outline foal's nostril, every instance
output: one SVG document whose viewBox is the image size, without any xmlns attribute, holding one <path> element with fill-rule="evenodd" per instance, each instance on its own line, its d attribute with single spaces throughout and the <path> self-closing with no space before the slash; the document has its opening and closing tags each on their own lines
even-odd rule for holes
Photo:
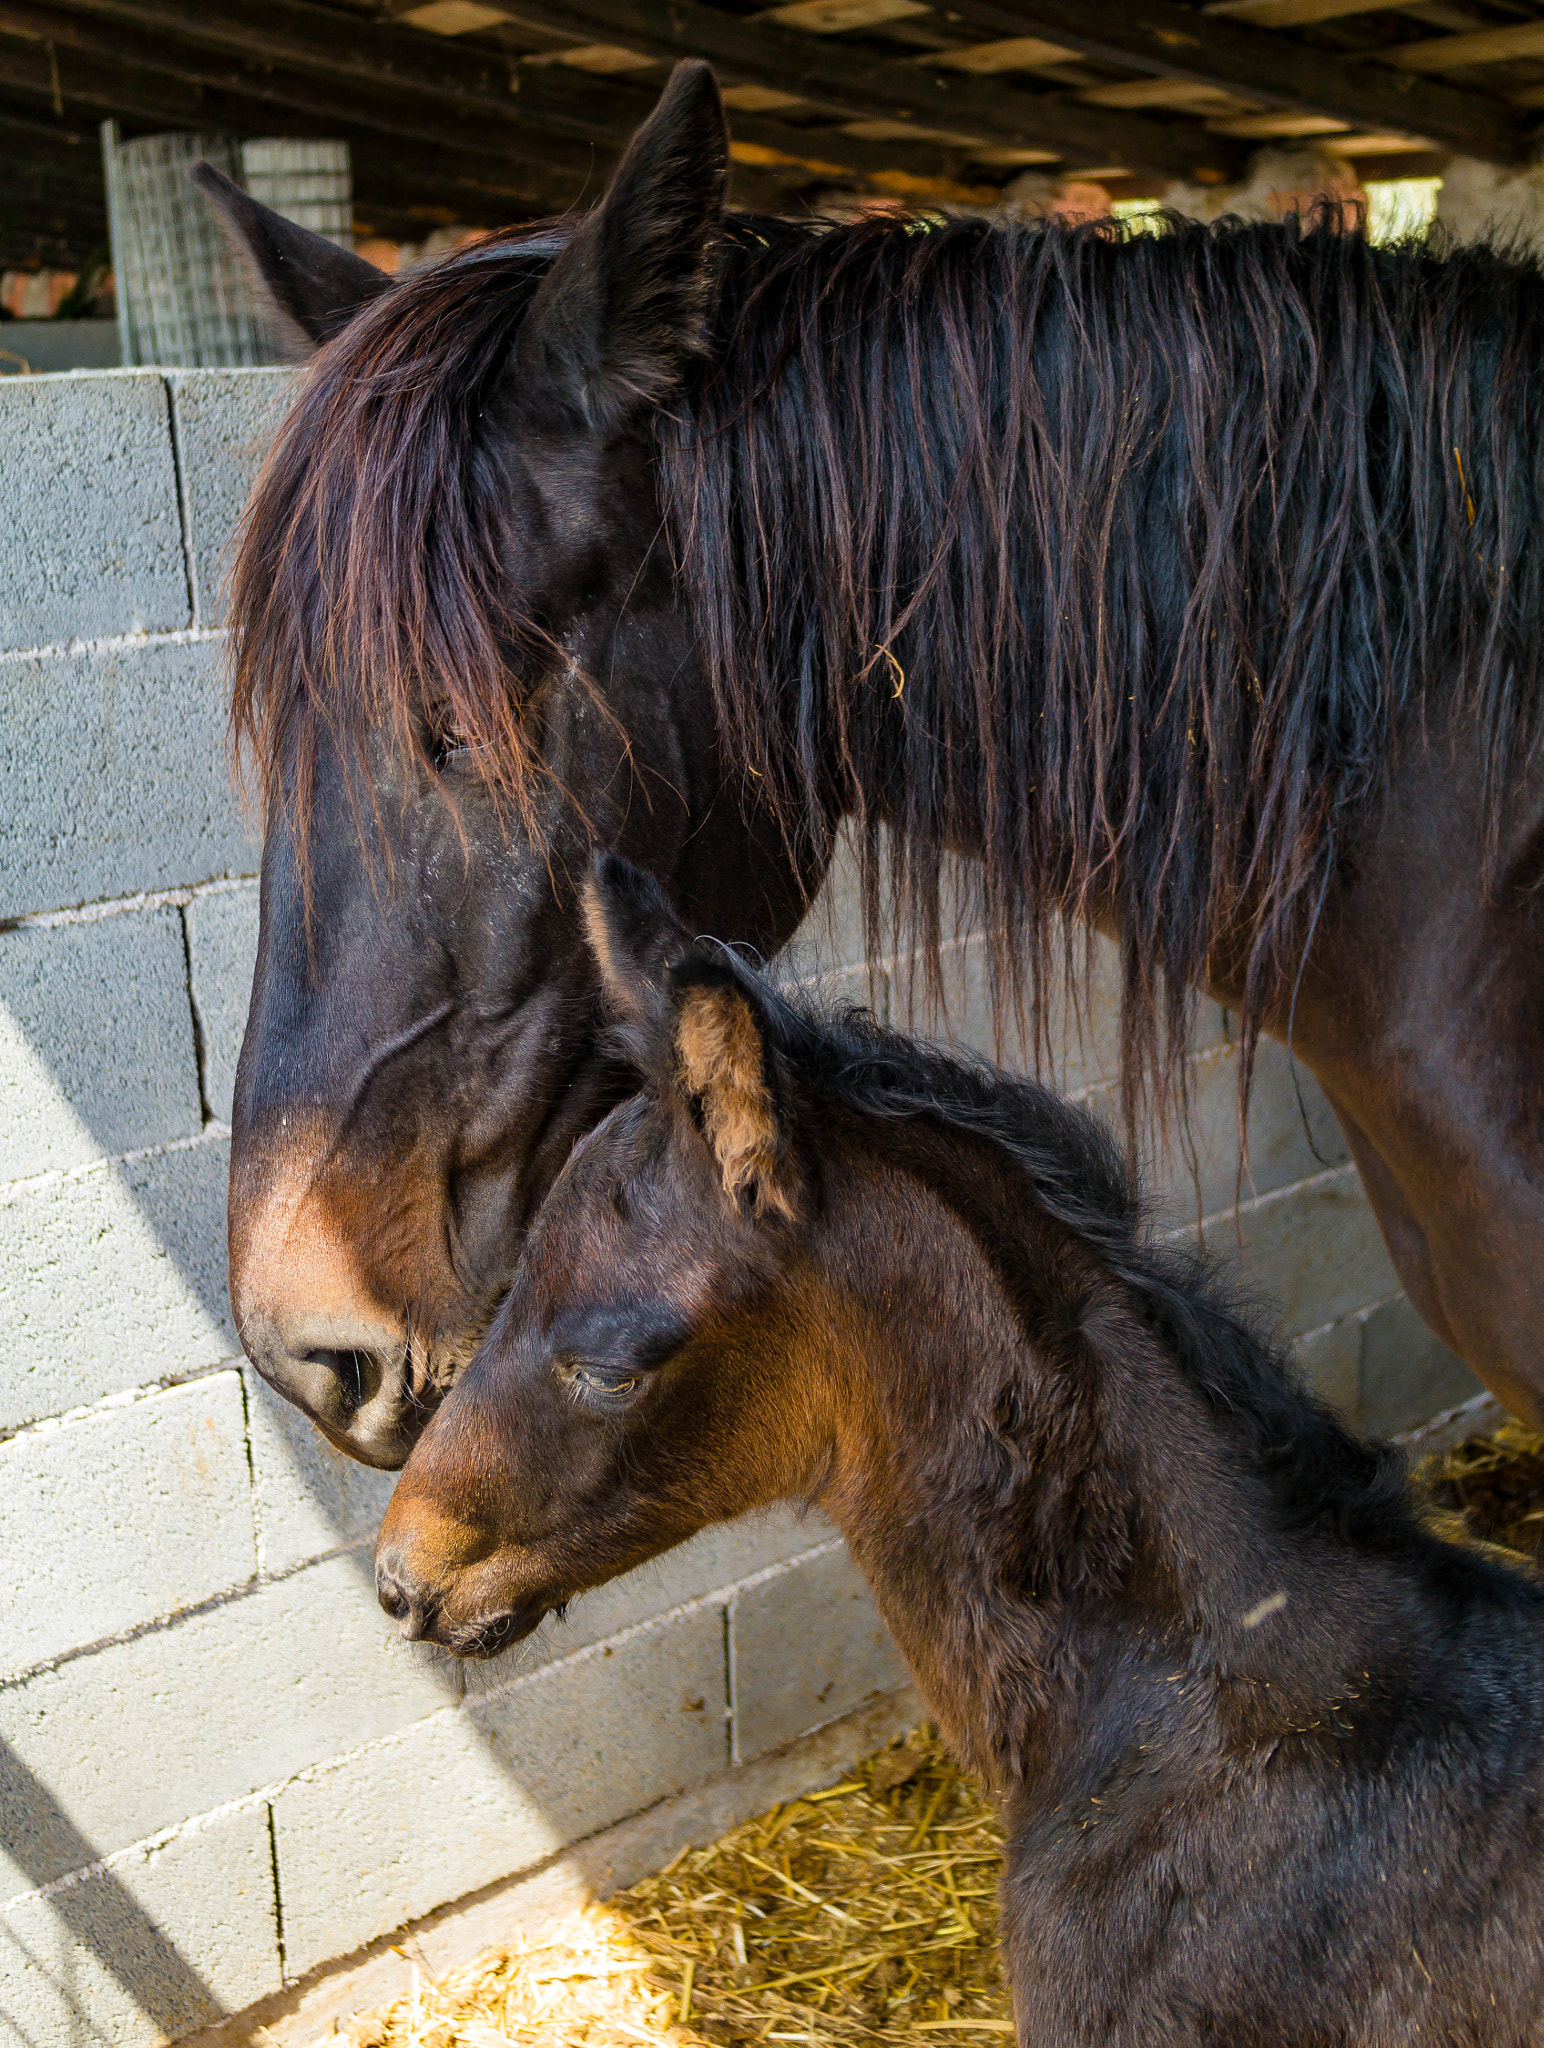
<svg viewBox="0 0 1544 2048">
<path fill-rule="evenodd" d="M 407 1590 L 394 1576 L 377 1570 L 377 1592 L 379 1604 L 390 1617 L 398 1622 L 404 1640 L 419 1641 L 427 1637 L 437 1610 L 436 1603 Z"/>
</svg>

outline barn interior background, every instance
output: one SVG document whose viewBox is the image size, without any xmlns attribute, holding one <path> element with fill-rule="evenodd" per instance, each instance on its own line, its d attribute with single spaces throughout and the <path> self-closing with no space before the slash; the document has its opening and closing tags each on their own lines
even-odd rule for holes
<svg viewBox="0 0 1544 2048">
<path fill-rule="evenodd" d="M 720 1532 L 579 1607 L 512 1667 L 468 1675 L 396 1637 L 373 1603 L 369 1550 L 390 1479 L 335 1460 L 239 1361 L 223 1283 L 227 1114 L 255 938 L 257 847 L 230 791 L 224 754 L 220 555 L 291 385 L 288 371 L 186 366 L 260 361 L 265 347 L 240 306 L 152 304 L 145 279 L 223 261 L 192 211 L 166 228 L 160 269 L 127 253 L 156 219 L 144 167 L 212 147 L 259 193 L 395 269 L 481 228 L 589 202 L 676 57 L 709 56 L 728 87 L 737 201 L 776 209 L 909 203 L 1023 211 L 1271 210 L 1325 187 L 1430 211 L 1459 231 L 1544 220 L 1532 123 L 1544 100 L 1544 18 L 1521 4 L 1367 6 L 1363 0 L 970 0 L 582 1 L 569 5 L 283 0 L 0 0 L 0 448 L 0 1618 L 0 2029 L 32 2048 L 170 2041 L 242 2012 L 224 2038 L 312 2039 L 331 1964 L 373 1945 L 390 1970 L 402 1926 L 438 1909 L 484 1930 L 520 1908 L 522 1872 L 622 1879 L 880 1741 L 911 1709 L 867 1595 L 826 1528 L 789 1517 Z M 1406 1429 L 1476 1391 L 1404 1303 L 1338 1135 L 1309 1078 L 1266 1049 L 1239 1179 L 1229 1018 L 1204 1008 L 1194 1054 L 1199 1180 L 1154 1156 L 1169 1228 L 1198 1227 L 1274 1297 L 1318 1385 L 1368 1428 Z M 805 931 L 801 969 L 864 987 L 851 894 L 840 875 Z M 1064 1042 L 1061 1083 L 1099 1103 L 1115 1064 L 1107 1009 Z M 949 1030 L 991 1048 L 973 937 L 952 944 Z M 906 962 L 882 962 L 872 984 L 883 1007 L 907 984 Z"/>
</svg>

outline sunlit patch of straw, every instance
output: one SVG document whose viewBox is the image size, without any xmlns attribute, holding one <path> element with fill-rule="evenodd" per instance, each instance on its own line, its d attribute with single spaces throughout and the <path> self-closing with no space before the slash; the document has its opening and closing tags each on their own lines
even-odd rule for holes
<svg viewBox="0 0 1544 2048">
<path fill-rule="evenodd" d="M 357 2015 L 341 2032 L 357 2048 L 493 2048 L 539 2042 L 546 2048 L 718 2048 L 750 2043 L 959 2045 L 1003 2039 L 1013 2032 L 995 1944 L 1000 1838 L 993 1816 L 926 1726 L 858 1765 L 840 1784 L 773 1809 L 704 1849 L 684 1852 L 665 1872 L 526 1941 L 490 1951 L 434 1983 L 416 1973 L 410 1993 L 384 2011 Z"/>
</svg>

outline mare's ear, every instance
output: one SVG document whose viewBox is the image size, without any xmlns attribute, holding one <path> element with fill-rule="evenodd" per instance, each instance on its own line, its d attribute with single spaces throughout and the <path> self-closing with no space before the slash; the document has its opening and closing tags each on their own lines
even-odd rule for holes
<svg viewBox="0 0 1544 2048">
<path fill-rule="evenodd" d="M 603 985 L 612 1008 L 625 1019 L 666 1029 L 670 1005 L 669 972 L 691 950 L 692 941 L 655 878 L 613 852 L 597 852 L 582 892 L 582 909 L 589 942 L 599 965 Z"/>
<path fill-rule="evenodd" d="M 211 201 L 256 290 L 267 321 L 288 353 L 300 361 L 339 332 L 361 308 L 390 287 L 393 279 L 368 261 L 275 213 L 205 161 L 200 161 L 187 173 Z"/>
<path fill-rule="evenodd" d="M 699 1108 L 703 1134 L 717 1162 L 726 1195 L 734 1204 L 745 1198 L 758 1214 L 775 1212 L 791 1220 L 800 1213 L 800 1181 L 795 1154 L 779 1112 L 765 1016 L 754 995 L 724 963 L 693 956 L 674 971 L 672 981 L 676 997 L 674 1037 L 678 1086 Z"/>
<path fill-rule="evenodd" d="M 654 112 L 635 135 L 599 207 L 582 221 L 542 282 L 523 324 L 510 374 L 513 386 L 537 401 L 546 390 L 595 429 L 613 429 L 637 408 L 660 401 L 676 384 L 685 358 L 698 346 L 711 278 L 710 244 L 722 214 L 729 145 L 722 102 L 712 70 L 699 60 L 678 63 Z"/>
</svg>

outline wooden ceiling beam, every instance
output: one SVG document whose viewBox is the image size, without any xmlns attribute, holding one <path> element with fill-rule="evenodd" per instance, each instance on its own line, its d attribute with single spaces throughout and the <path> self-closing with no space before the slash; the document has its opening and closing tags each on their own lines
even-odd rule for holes
<svg viewBox="0 0 1544 2048">
<path fill-rule="evenodd" d="M 1236 92 L 1274 106 L 1334 116 L 1359 129 L 1413 135 L 1496 164 L 1521 164 L 1530 158 L 1535 134 L 1500 101 L 1482 93 L 1391 69 L 1388 63 L 1333 54 L 1277 33 L 1175 4 L 1175 0 L 951 0 L 951 9 L 969 32 L 986 39 L 1011 33 L 1040 32 L 1083 55 L 1154 74 L 1172 75 Z"/>
<path fill-rule="evenodd" d="M 351 89 L 346 102 L 321 79 L 198 47 L 179 47 L 161 36 L 87 17 L 79 10 L 32 4 L 32 0 L 0 0 L 0 35 L 17 38 L 47 65 L 50 48 L 60 72 L 60 90 L 68 96 L 68 74 L 77 70 L 71 58 L 94 60 L 106 68 L 129 67 L 144 75 L 217 92 L 252 103 L 244 124 L 261 123 L 263 107 L 277 106 L 322 125 L 314 131 L 332 135 L 339 120 L 400 140 L 458 147 L 466 154 L 491 154 L 583 179 L 594 169 L 593 151 L 587 141 L 561 136 L 534 136 L 516 115 L 494 131 L 470 133 L 453 119 L 435 114 L 399 84 L 384 94 Z"/>
<path fill-rule="evenodd" d="M 696 0 L 576 0 L 574 5 L 538 2 L 519 11 L 534 26 L 576 39 L 617 40 L 663 61 L 696 54 L 723 66 L 727 75 L 775 85 L 852 119 L 895 118 L 978 136 L 996 146 L 1049 148 L 1108 160 L 1117 147 L 1136 167 L 1187 175 L 1226 151 L 1197 125 L 1112 118 L 1098 111 L 932 66 L 882 57 L 827 37 L 732 15 Z M 394 25 L 360 23 L 299 0 L 265 0 L 261 10 L 231 4 L 231 0 L 71 0 L 70 12 L 144 28 L 186 47 L 216 49 L 366 87 L 388 86 L 472 115 L 508 122 L 541 117 L 547 81 L 563 67 L 532 65 Z M 607 82 L 626 97 L 640 93 L 613 80 Z M 737 122 L 742 140 L 760 140 Z"/>
<path fill-rule="evenodd" d="M 511 156 L 549 175 L 560 172 L 575 181 L 570 199 L 594 197 L 605 170 L 655 102 L 656 90 L 544 67 L 520 78 L 520 91 L 479 106 L 428 104 L 393 75 L 367 90 L 350 79 L 344 105 L 353 124 L 370 126 L 395 139 L 413 139 L 506 162 Z M 328 133 L 336 133 L 340 99 L 325 56 L 313 74 L 178 41 L 178 0 L 83 0 L 83 5 L 52 7 L 29 0 L 0 0 L 0 30 L 26 37 L 108 62 L 123 63 L 312 117 Z M 803 130 L 756 117 L 736 117 L 735 138 L 751 160 L 783 164 L 784 177 L 807 183 L 815 176 L 884 181 L 894 178 L 899 158 L 918 183 L 957 181 L 963 159 L 960 149 L 908 142 L 904 150 L 839 133 L 821 133 L 816 144 Z M 165 14 L 164 33 L 145 28 L 143 19 Z M 211 13 L 211 34 L 232 41 Z"/>
<path fill-rule="evenodd" d="M 0 69 L 0 103 L 42 124 L 58 83 L 68 119 L 115 117 L 139 128 L 234 134 L 319 133 L 318 120 L 290 117 L 284 108 L 209 89 L 127 64 L 106 64 L 71 51 L 56 51 L 53 66 L 43 50 L 9 42 Z M 427 205 L 454 204 L 453 193 L 482 194 L 484 203 L 468 208 L 471 224 L 498 224 L 526 213 L 560 212 L 583 193 L 585 180 L 570 173 L 547 171 L 513 160 L 451 149 L 437 138 L 428 138 L 428 163 L 415 163 L 416 140 L 367 128 L 335 115 L 322 132 L 348 141 L 354 156 L 356 189 L 363 205 L 369 202 L 372 178 L 384 167 L 400 165 L 403 185 L 413 185 Z"/>
<path fill-rule="evenodd" d="M 715 64 L 727 79 L 770 84 L 854 119 L 893 118 L 973 134 L 1000 147 L 1050 150 L 1076 161 L 1126 162 L 1133 168 L 1192 178 L 1199 169 L 1237 167 L 1236 155 L 1198 124 L 1113 116 L 1053 94 L 1011 87 L 933 62 L 885 58 L 843 40 L 760 19 L 736 16 L 697 0 L 563 0 L 558 4 L 519 0 L 519 17 L 534 26 L 579 38 L 609 39 L 667 61 L 700 55 Z M 999 39 L 1023 32 L 1003 27 Z"/>
</svg>

